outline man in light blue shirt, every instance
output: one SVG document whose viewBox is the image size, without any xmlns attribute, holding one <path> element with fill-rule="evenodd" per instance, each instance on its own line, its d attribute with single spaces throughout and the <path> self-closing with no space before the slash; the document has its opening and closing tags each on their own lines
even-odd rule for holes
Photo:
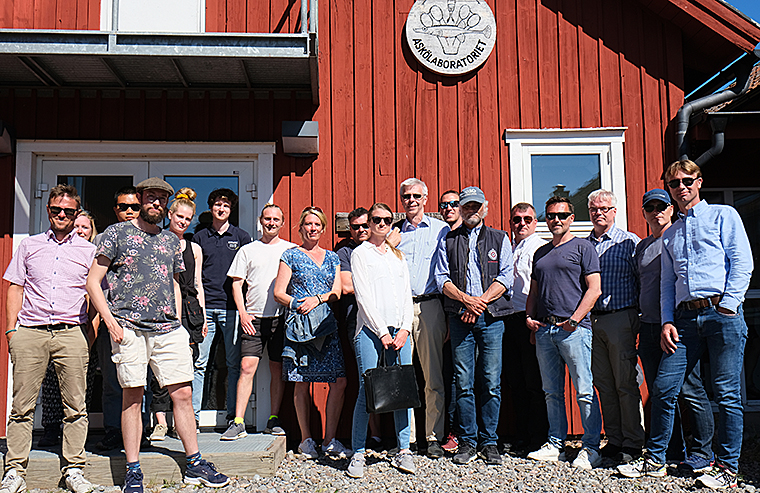
<svg viewBox="0 0 760 493">
<path fill-rule="evenodd" d="M 672 433 L 675 405 L 685 375 L 689 374 L 703 353 L 708 351 L 715 400 L 719 408 L 717 458 L 712 469 L 696 480 L 703 485 L 712 488 L 736 487 L 739 457 L 742 443 L 743 415 L 740 386 L 747 331 L 742 306 L 753 268 L 750 244 L 740 217 L 734 208 L 708 204 L 700 199 L 699 193 L 702 183 L 701 171 L 695 163 L 683 159 L 672 164 L 664 174 L 668 186 L 680 209 L 679 219 L 662 234 L 663 244 L 661 259 L 661 316 L 662 324 L 661 345 L 664 351 L 652 391 L 652 428 L 646 456 L 635 463 L 617 468 L 621 473 L 630 477 L 665 475 L 665 453 Z"/>
<path fill-rule="evenodd" d="M 440 239 L 450 230 L 445 222 L 425 215 L 424 209 L 428 196 L 428 189 L 425 183 L 415 178 L 409 178 L 400 184 L 400 194 L 407 217 L 394 225 L 394 229 L 388 238 L 406 255 L 414 304 L 414 316 L 412 328 L 413 346 L 419 358 L 425 381 L 425 408 L 426 416 L 425 431 L 427 443 L 427 455 L 432 458 L 441 458 L 444 454 L 439 442 L 444 439 L 445 389 L 443 374 L 443 347 L 447 332 L 445 318 L 441 302 L 441 296 L 435 281 L 434 270 L 436 250 Z M 412 426 L 412 442 L 415 437 L 415 426 Z"/>
<path fill-rule="evenodd" d="M 509 235 L 505 232 L 482 225 L 489 208 L 484 194 L 478 187 L 467 187 L 459 194 L 463 225 L 447 234 L 439 243 L 435 270 L 435 279 L 438 287 L 444 295 L 444 308 L 449 317 L 456 382 L 456 397 L 461 429 L 459 452 L 453 459 L 454 463 L 465 464 L 477 457 L 476 445 L 480 447 L 479 453 L 487 464 L 497 465 L 503 463 L 497 448 L 497 429 L 501 400 L 502 342 L 504 331 L 504 317 L 512 311 L 511 294 L 514 281 L 512 250 Z M 480 414 L 476 405 L 476 387 L 479 400 Z"/>
</svg>

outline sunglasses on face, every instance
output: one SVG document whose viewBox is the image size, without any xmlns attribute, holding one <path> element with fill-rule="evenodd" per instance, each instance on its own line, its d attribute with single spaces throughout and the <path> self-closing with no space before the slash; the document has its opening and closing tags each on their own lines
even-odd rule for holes
<svg viewBox="0 0 760 493">
<path fill-rule="evenodd" d="M 526 225 L 532 223 L 534 218 L 531 216 L 514 216 L 512 219 L 513 224 L 518 225 L 516 224 L 520 224 L 524 221 Z"/>
<path fill-rule="evenodd" d="M 316 211 L 321 213 L 323 212 L 321 208 L 316 206 L 308 206 L 302 210 L 302 213 L 309 211 Z"/>
<path fill-rule="evenodd" d="M 565 220 L 573 214 L 569 212 L 556 212 L 548 213 L 547 211 L 546 216 L 547 220 L 555 220 L 553 219 Z"/>
<path fill-rule="evenodd" d="M 363 223 L 361 224 L 351 224 L 350 226 L 352 230 L 357 231 L 360 229 L 369 229 L 369 224 L 367 223 Z"/>
<path fill-rule="evenodd" d="M 656 210 L 659 212 L 665 211 L 670 205 L 662 202 L 649 202 L 643 206 L 644 211 L 650 213 Z"/>
<path fill-rule="evenodd" d="M 687 177 L 681 179 L 673 179 L 667 182 L 667 185 L 672 189 L 677 189 L 682 182 L 685 187 L 691 187 L 697 178 Z"/>
<path fill-rule="evenodd" d="M 385 225 L 389 225 L 392 223 L 393 219 L 392 217 L 385 217 L 373 216 L 371 219 L 374 224 L 376 225 L 380 225 L 382 221 Z"/>
<path fill-rule="evenodd" d="M 408 193 L 402 195 L 403 200 L 410 200 L 413 198 L 417 200 L 420 200 L 423 196 L 422 194 L 416 193 Z"/>
<path fill-rule="evenodd" d="M 118 203 L 117 205 L 118 209 L 122 212 L 126 212 L 127 210 L 131 210 L 137 213 L 140 209 L 140 204 L 134 204 Z"/>
<path fill-rule="evenodd" d="M 63 208 L 56 206 L 48 206 L 50 211 L 53 216 L 59 216 L 62 211 L 64 212 L 66 216 L 70 218 L 76 216 L 80 209 L 68 208 Z"/>
<path fill-rule="evenodd" d="M 440 202 L 439 207 L 442 211 L 443 210 L 449 207 L 453 209 L 459 207 L 459 201 L 457 200 L 451 200 L 453 201 L 444 202 Z"/>
</svg>

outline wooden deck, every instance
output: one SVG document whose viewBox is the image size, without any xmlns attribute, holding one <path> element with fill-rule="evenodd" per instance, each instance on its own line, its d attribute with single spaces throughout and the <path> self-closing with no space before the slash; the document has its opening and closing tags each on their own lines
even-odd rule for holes
<svg viewBox="0 0 760 493">
<path fill-rule="evenodd" d="M 220 442 L 218 433 L 205 432 L 198 435 L 199 446 L 204 458 L 214 463 L 219 471 L 230 476 L 273 476 L 286 452 L 286 438 L 253 433 L 245 438 L 230 442 Z M 140 460 L 146 486 L 166 483 L 181 482 L 185 463 L 185 455 L 180 440 L 168 437 L 164 442 L 155 442 L 153 447 L 141 452 Z M 100 437 L 93 437 L 87 444 L 87 464 L 84 475 L 92 482 L 106 486 L 121 485 L 124 479 L 126 458 L 122 450 L 103 454 L 96 452 L 92 446 Z M 48 450 L 32 447 L 26 479 L 28 488 L 55 489 L 61 479 L 60 468 L 60 447 Z M 39 437 L 35 436 L 35 446 Z M 3 453 L 3 465 L 6 460 Z M 4 442 L 1 450 L 5 451 Z"/>
</svg>

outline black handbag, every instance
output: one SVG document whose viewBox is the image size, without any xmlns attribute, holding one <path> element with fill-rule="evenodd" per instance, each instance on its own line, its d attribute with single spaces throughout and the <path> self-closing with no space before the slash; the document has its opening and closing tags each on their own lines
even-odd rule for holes
<svg viewBox="0 0 760 493">
<path fill-rule="evenodd" d="M 413 365 L 403 365 L 397 364 L 386 366 L 385 359 L 386 350 L 382 349 L 377 367 L 366 370 L 362 375 L 366 396 L 366 409 L 368 413 L 383 413 L 412 408 L 416 408 L 421 406 L 416 377 Z"/>
</svg>

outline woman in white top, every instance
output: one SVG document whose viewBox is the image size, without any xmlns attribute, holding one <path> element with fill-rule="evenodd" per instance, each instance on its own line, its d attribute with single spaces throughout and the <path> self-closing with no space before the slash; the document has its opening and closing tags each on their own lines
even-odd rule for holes
<svg viewBox="0 0 760 493">
<path fill-rule="evenodd" d="M 350 477 L 363 477 L 365 444 L 369 416 L 366 410 L 366 398 L 361 374 L 366 370 L 377 366 L 381 351 L 386 351 L 385 358 L 388 364 L 395 362 L 397 355 L 401 364 L 412 364 L 412 350 L 409 338 L 413 316 L 413 307 L 408 268 L 404 255 L 385 240 L 393 220 L 393 215 L 389 206 L 383 203 L 375 203 L 369 211 L 370 221 L 370 238 L 355 249 L 351 257 L 353 285 L 358 306 L 356 333 L 352 335 L 359 373 L 359 392 L 354 411 L 352 433 L 352 447 L 355 451 L 347 472 Z M 416 470 L 409 447 L 411 409 L 394 411 L 395 426 L 400 453 L 394 458 L 393 465 L 402 471 L 412 473 Z"/>
</svg>

